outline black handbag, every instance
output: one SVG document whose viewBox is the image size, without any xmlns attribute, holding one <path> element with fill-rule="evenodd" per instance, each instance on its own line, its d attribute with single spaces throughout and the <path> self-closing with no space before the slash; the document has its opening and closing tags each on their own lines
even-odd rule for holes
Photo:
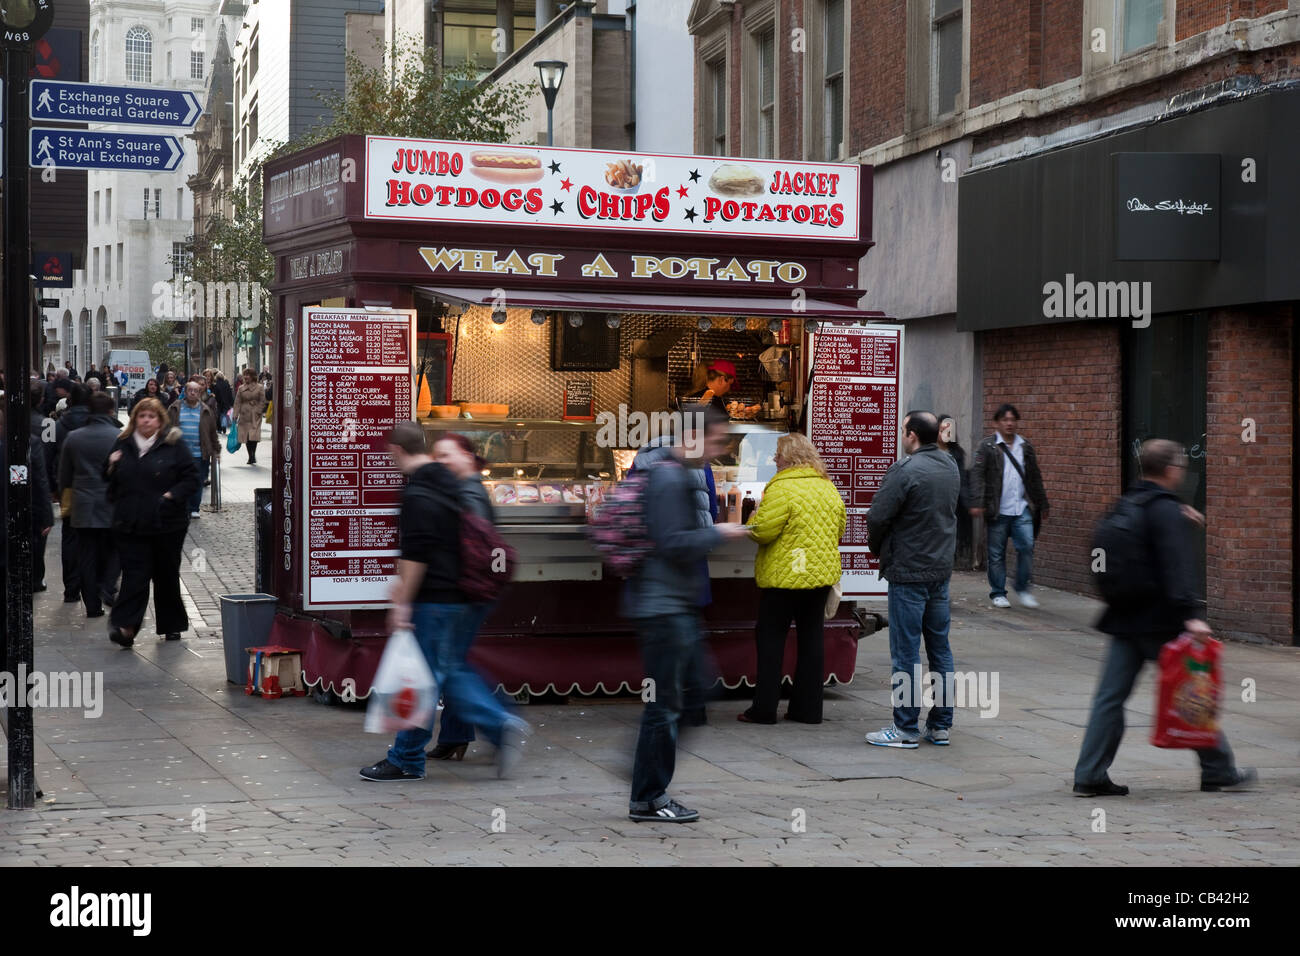
<svg viewBox="0 0 1300 956">
<path fill-rule="evenodd" d="M 1029 496 L 1028 484 L 1024 469 L 1011 453 L 1004 443 L 998 443 L 998 447 L 1019 475 L 1024 486 L 1027 500 Z M 1041 511 L 1030 501 L 1029 505 L 1033 523 L 1033 532 L 1035 541 L 1039 535 L 1041 524 Z"/>
</svg>

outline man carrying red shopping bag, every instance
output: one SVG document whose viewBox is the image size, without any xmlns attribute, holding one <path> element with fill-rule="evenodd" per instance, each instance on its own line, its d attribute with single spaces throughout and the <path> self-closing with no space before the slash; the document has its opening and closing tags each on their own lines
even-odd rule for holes
<svg viewBox="0 0 1300 956">
<path fill-rule="evenodd" d="M 1199 514 L 1181 504 L 1177 495 L 1186 477 L 1187 460 L 1181 447 L 1172 441 L 1155 439 L 1143 442 L 1139 454 L 1142 477 L 1099 524 L 1093 550 L 1094 574 L 1108 606 L 1096 627 L 1112 637 L 1093 702 L 1089 722 L 1075 770 L 1074 793 L 1086 796 L 1128 795 L 1128 787 L 1113 783 L 1107 774 L 1124 732 L 1123 708 L 1144 662 L 1158 660 L 1165 645 L 1186 633 L 1185 647 L 1172 649 L 1166 658 L 1185 659 L 1194 646 L 1193 659 L 1203 662 L 1216 659 L 1208 645 L 1212 632 L 1204 620 L 1188 520 L 1204 521 Z M 1201 765 L 1201 790 L 1206 791 L 1245 788 L 1258 781 L 1254 768 L 1238 768 L 1221 729 L 1207 740 L 1186 739 L 1195 750 Z M 1182 681 L 1185 692 L 1205 698 L 1205 676 Z M 1206 703 L 1202 698 L 1189 712 L 1199 712 L 1203 722 Z M 1209 706 L 1218 704 L 1211 692 Z"/>
<path fill-rule="evenodd" d="M 457 638 L 460 623 L 468 605 L 460 587 L 460 529 L 459 480 L 427 453 L 423 429 L 415 422 L 400 422 L 389 435 L 389 451 L 397 467 L 409 479 L 401 502 L 399 578 L 394 585 L 388 623 L 392 635 L 409 629 L 426 660 L 434 681 L 449 705 L 454 701 L 458 717 L 482 730 L 486 738 L 497 747 L 498 776 L 507 776 L 519 759 L 530 727 L 504 709 L 465 660 L 465 649 Z M 420 725 L 400 730 L 384 759 L 359 771 L 363 779 L 380 782 L 423 779 L 425 772 L 425 748 L 432 738 L 433 708 L 424 709 Z"/>
</svg>

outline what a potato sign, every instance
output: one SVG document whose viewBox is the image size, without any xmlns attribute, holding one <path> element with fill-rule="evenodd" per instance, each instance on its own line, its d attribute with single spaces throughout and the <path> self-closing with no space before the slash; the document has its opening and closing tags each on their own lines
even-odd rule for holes
<svg viewBox="0 0 1300 956">
<path fill-rule="evenodd" d="M 813 239 L 859 240 L 860 167 L 853 165 L 459 143 L 372 136 L 366 138 L 366 217 L 374 219 L 467 222 Z"/>
</svg>

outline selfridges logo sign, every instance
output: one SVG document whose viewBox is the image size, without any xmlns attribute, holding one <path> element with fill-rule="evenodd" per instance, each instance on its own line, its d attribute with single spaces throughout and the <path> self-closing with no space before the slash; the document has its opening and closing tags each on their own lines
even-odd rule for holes
<svg viewBox="0 0 1300 956">
<path fill-rule="evenodd" d="M 1181 215 L 1202 215 L 1213 210 L 1213 206 L 1207 202 L 1186 201 L 1182 199 L 1168 200 L 1162 200 L 1154 204 L 1149 204 L 1136 197 L 1128 199 L 1127 206 L 1128 212 L 1172 212 Z"/>
</svg>

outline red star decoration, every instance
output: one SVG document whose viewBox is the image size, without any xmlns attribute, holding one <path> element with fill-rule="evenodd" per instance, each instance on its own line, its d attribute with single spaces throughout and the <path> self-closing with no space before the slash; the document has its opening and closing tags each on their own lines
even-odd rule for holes
<svg viewBox="0 0 1300 956">
<path fill-rule="evenodd" d="M 561 188 L 566 191 L 571 190 L 572 182 L 566 178 L 561 182 Z"/>
<path fill-rule="evenodd" d="M 677 188 L 679 198 L 686 198 L 688 195 L 688 188 L 682 185 Z"/>
</svg>

